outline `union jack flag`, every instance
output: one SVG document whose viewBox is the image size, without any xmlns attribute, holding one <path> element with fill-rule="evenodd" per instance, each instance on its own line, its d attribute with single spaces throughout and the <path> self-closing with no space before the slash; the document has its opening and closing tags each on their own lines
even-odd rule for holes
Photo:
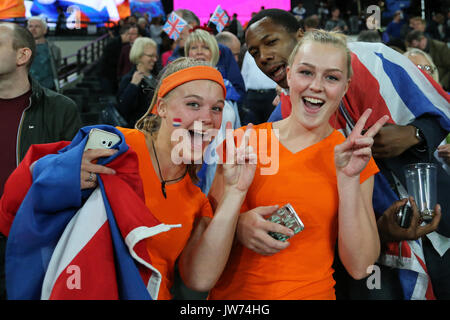
<svg viewBox="0 0 450 320">
<path fill-rule="evenodd" d="M 210 20 L 211 22 L 215 24 L 218 31 L 219 32 L 221 32 L 229 21 L 229 18 L 225 12 L 221 7 L 222 6 L 218 5 L 215 10 Z"/>
<path fill-rule="evenodd" d="M 164 26 L 163 25 L 163 29 L 168 35 L 170 39 L 177 40 L 179 37 L 181 32 L 187 24 L 183 19 L 174 12 L 172 12 L 168 18 L 168 19 Z"/>
</svg>

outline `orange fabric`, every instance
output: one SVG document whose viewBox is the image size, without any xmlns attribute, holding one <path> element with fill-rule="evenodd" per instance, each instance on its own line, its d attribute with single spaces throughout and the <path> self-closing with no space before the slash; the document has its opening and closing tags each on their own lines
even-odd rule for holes
<svg viewBox="0 0 450 320">
<path fill-rule="evenodd" d="M 204 216 L 213 217 L 212 209 L 208 200 L 198 187 L 193 184 L 188 174 L 179 182 L 172 184 L 166 185 L 167 200 L 162 194 L 161 184 L 155 170 L 152 165 L 149 151 L 147 147 L 144 134 L 137 130 L 133 129 L 117 128 L 124 134 L 127 144 L 137 153 L 139 164 L 139 170 L 143 183 L 146 204 L 155 217 L 165 224 L 182 224 L 182 228 L 175 228 L 170 231 L 159 234 L 147 240 L 147 249 L 153 265 L 162 275 L 162 281 L 158 297 L 159 300 L 166 300 L 172 298 L 169 290 L 173 284 L 175 263 L 190 237 L 195 219 Z"/>
<path fill-rule="evenodd" d="M 211 80 L 216 82 L 221 85 L 223 89 L 224 97 L 226 97 L 226 88 L 221 73 L 216 69 L 212 67 L 206 66 L 196 66 L 184 69 L 183 69 L 172 74 L 164 78 L 158 91 L 158 97 L 163 97 L 169 92 L 176 87 L 187 82 L 195 80 Z"/>
<path fill-rule="evenodd" d="M 341 133 L 336 131 L 320 142 L 305 149 L 293 154 L 281 144 L 273 133 L 271 123 L 264 123 L 255 127 L 259 147 L 261 138 L 261 130 L 268 132 L 267 154 L 258 148 L 258 162 L 256 174 L 241 210 L 242 212 L 260 206 L 291 204 L 305 225 L 305 229 L 290 239 L 290 247 L 271 256 L 262 256 L 244 247 L 238 243 L 233 247 L 231 255 L 224 272 L 215 287 L 210 293 L 209 299 L 227 299 L 248 300 L 265 299 L 270 300 L 285 299 L 335 299 L 332 262 L 334 258 L 334 252 L 338 231 L 338 196 L 336 174 L 334 163 L 334 147 L 345 139 Z M 260 170 L 271 165 L 268 160 L 273 152 L 269 146 L 273 143 L 279 143 L 279 165 L 277 174 L 262 175 Z M 360 177 L 361 183 L 379 171 L 372 158 Z M 261 161 L 267 163 L 262 166 Z"/>
<path fill-rule="evenodd" d="M 25 9 L 24 0 L 4 0 L 0 1 L 0 19 L 7 19 L 14 18 L 25 17 Z"/>
</svg>

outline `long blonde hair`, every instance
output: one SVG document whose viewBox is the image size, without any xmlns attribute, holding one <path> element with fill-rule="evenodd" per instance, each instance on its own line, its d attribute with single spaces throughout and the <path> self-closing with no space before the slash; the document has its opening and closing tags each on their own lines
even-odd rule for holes
<svg viewBox="0 0 450 320">
<path fill-rule="evenodd" d="M 145 114 L 136 122 L 135 127 L 138 130 L 142 132 L 146 135 L 151 135 L 152 138 L 156 138 L 161 124 L 161 118 L 157 114 L 153 114 L 152 111 L 156 106 L 158 98 L 158 93 L 163 79 L 176 72 L 184 69 L 196 66 L 211 66 L 211 63 L 203 61 L 198 61 L 191 58 L 183 57 L 175 60 L 163 69 L 160 74 L 158 83 L 149 108 Z M 193 183 L 198 183 L 198 178 L 197 173 L 202 165 L 195 164 L 187 164 L 187 171 Z M 171 93 L 170 91 L 164 98 L 168 97 Z"/>
</svg>

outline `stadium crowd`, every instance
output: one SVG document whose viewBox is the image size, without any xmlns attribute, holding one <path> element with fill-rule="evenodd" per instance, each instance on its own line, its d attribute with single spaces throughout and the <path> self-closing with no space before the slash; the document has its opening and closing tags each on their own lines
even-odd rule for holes
<svg viewBox="0 0 450 320">
<path fill-rule="evenodd" d="M 107 30 L 108 41 L 89 75 L 98 96 L 110 97 L 96 110 L 98 117 L 88 121 L 85 116 L 89 90 L 78 93 L 62 88 L 59 75 L 62 63 L 61 50 L 51 41 L 46 20 L 41 17 L 29 17 L 26 26 L 0 21 L 0 144 L 4 149 L 0 164 L 0 297 L 21 299 L 14 287 L 14 261 L 12 248 L 33 240 L 17 236 L 17 217 L 34 186 L 34 162 L 50 152 L 35 146 L 73 140 L 85 125 L 112 125 L 137 154 L 144 206 L 160 221 L 167 224 L 182 223 L 190 227 L 177 234 L 176 228 L 147 242 L 149 255 L 162 276 L 159 299 L 411 299 L 450 299 L 450 206 L 448 195 L 450 182 L 450 11 L 434 12 L 431 19 L 422 19 L 419 10 L 397 11 L 381 21 L 381 28 L 371 28 L 372 18 L 358 12 L 354 6 L 338 7 L 331 1 L 317 1 L 316 10 L 309 12 L 301 1 L 289 11 L 262 8 L 245 22 L 239 20 L 239 13 L 228 13 L 229 21 L 220 33 L 211 21 L 202 25 L 196 14 L 187 8 L 174 10 L 187 24 L 175 40 L 162 30 L 167 17 L 132 14 Z M 226 130 L 279 129 L 280 171 L 269 179 L 259 173 L 265 166 L 259 162 L 253 167 L 250 146 L 244 143 L 245 163 L 232 167 L 201 159 L 195 166 L 171 163 L 171 131 L 180 125 L 187 128 L 195 139 L 194 120 L 220 132 L 214 140 L 199 147 L 206 155 L 239 138 L 227 137 Z M 406 185 L 403 170 L 404 165 L 421 162 L 434 163 L 437 168 L 438 203 L 431 223 L 421 221 L 414 199 L 409 199 L 413 211 L 410 226 L 402 227 L 397 224 L 397 212 L 408 201 L 395 185 Z M 100 158 L 114 157 L 114 152 L 89 150 L 82 153 L 79 180 L 67 182 L 86 192 L 97 187 L 100 175 L 116 175 L 115 171 L 100 163 Z M 424 294 L 409 290 L 401 262 L 389 265 L 387 256 L 401 257 L 402 248 L 422 257 L 423 271 L 414 270 L 422 280 L 413 286 Z M 298 235 L 266 218 L 286 202 L 293 204 L 305 224 L 305 230 Z M 374 72 L 361 56 L 371 50 L 405 68 L 393 76 Z M 428 99 L 407 99 L 381 102 L 382 90 L 388 81 L 399 95 L 423 96 Z M 368 265 L 381 267 L 381 289 L 371 290 L 367 285 Z M 330 108 L 319 120 L 299 111 L 302 105 L 313 114 Z M 268 235 L 275 232 L 287 235 L 289 241 L 279 241 Z M 368 85 L 369 72 L 377 85 Z M 63 177 L 54 181 L 64 186 Z M 323 212 L 323 226 L 317 218 Z M 278 269 L 274 275 L 268 265 Z M 188 160 L 198 160 L 194 153 Z M 412 245 L 420 242 L 419 250 Z M 46 218 L 39 218 L 39 226 Z"/>
</svg>

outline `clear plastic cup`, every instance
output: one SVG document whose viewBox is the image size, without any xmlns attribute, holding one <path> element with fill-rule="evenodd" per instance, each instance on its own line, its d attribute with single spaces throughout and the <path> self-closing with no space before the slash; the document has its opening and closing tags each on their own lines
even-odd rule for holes
<svg viewBox="0 0 450 320">
<path fill-rule="evenodd" d="M 417 163 L 408 165 L 404 169 L 408 193 L 408 194 L 414 198 L 419 210 L 423 221 L 427 222 L 431 221 L 435 214 L 434 209 L 437 202 L 437 192 L 436 175 L 437 169 L 435 164 L 429 163 Z"/>
</svg>

